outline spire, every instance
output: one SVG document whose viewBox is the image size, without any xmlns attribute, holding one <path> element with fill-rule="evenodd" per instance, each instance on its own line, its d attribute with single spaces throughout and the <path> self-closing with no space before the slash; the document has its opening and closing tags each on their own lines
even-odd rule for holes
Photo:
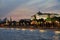
<svg viewBox="0 0 60 40">
<path fill-rule="evenodd" d="M 42 13 L 40 11 L 36 14 L 41 15 L 42 15 Z"/>
<path fill-rule="evenodd" d="M 11 15 L 10 17 L 10 23 L 12 20 Z"/>
</svg>

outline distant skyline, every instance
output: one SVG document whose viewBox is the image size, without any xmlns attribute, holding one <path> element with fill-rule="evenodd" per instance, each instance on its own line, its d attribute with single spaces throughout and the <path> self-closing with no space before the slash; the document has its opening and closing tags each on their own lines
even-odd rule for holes
<svg viewBox="0 0 60 40">
<path fill-rule="evenodd" d="M 60 13 L 60 0 L 0 0 L 0 18 L 4 18 L 5 17 L 9 18 L 11 16 L 13 20 L 23 19 L 22 18 L 24 19 L 25 17 L 26 19 L 31 17 L 32 15 L 37 13 L 39 11 L 43 12 L 56 13 Z"/>
</svg>

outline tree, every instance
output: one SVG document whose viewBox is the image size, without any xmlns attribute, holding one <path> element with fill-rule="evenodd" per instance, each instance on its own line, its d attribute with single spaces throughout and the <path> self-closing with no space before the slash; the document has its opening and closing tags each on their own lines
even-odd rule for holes
<svg viewBox="0 0 60 40">
<path fill-rule="evenodd" d="M 36 15 L 32 16 L 35 18 L 32 20 L 36 21 L 37 19 L 36 20 Z"/>
<path fill-rule="evenodd" d="M 51 18 L 48 17 L 46 20 L 47 21 L 51 21 Z"/>
<path fill-rule="evenodd" d="M 16 27 L 16 21 L 12 21 L 14 27 L 15 25 Z"/>
<path fill-rule="evenodd" d="M 58 17 L 54 16 L 56 17 L 51 18 L 52 22 L 59 20 L 58 19 Z"/>
<path fill-rule="evenodd" d="M 60 23 L 60 17 L 57 18 Z"/>
<path fill-rule="evenodd" d="M 25 24 L 25 20 L 23 19 L 22 18 L 19 22 L 19 25 L 22 26 Z"/>
<path fill-rule="evenodd" d="M 38 20 L 41 22 L 44 22 L 44 19 L 42 18 Z"/>
</svg>

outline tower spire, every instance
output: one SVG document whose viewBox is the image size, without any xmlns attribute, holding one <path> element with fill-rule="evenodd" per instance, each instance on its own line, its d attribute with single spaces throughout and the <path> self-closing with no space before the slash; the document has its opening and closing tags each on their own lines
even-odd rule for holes
<svg viewBox="0 0 60 40">
<path fill-rule="evenodd" d="M 11 15 L 10 17 L 10 23 L 12 20 Z"/>
</svg>

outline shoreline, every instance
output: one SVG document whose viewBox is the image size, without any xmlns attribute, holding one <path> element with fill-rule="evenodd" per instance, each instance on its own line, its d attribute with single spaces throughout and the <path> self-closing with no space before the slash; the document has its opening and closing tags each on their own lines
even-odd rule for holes
<svg viewBox="0 0 60 40">
<path fill-rule="evenodd" d="M 36 29 L 41 30 L 49 30 L 56 31 L 60 31 L 60 28 L 41 28 L 43 27 L 39 28 L 35 28 L 23 27 L 17 26 L 19 27 L 14 27 L 10 26 L 12 27 L 4 26 L 6 27 L 0 27 L 0 28 L 9 29 L 27 29 L 31 30 L 29 29 L 34 30 L 38 30 Z"/>
</svg>

